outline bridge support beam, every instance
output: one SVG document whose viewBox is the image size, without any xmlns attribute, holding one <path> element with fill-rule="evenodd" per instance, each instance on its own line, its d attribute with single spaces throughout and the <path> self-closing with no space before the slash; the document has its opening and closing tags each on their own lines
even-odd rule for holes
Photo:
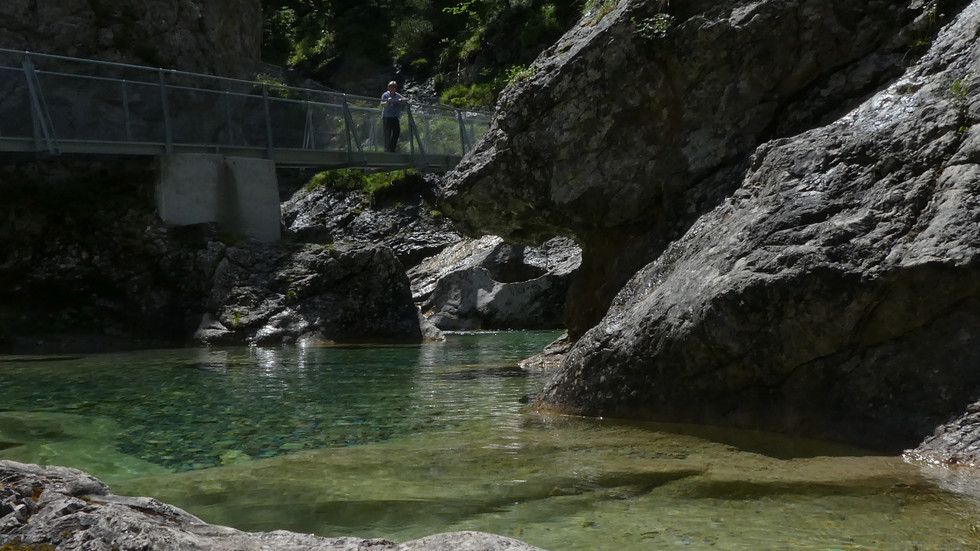
<svg viewBox="0 0 980 551">
<path fill-rule="evenodd" d="M 179 226 L 210 222 L 217 222 L 226 226 L 230 232 L 265 242 L 279 241 L 281 214 L 274 161 L 269 160 L 227 156 L 214 154 L 177 154 L 160 157 L 156 195 L 157 209 L 162 220 L 166 223 Z"/>
</svg>

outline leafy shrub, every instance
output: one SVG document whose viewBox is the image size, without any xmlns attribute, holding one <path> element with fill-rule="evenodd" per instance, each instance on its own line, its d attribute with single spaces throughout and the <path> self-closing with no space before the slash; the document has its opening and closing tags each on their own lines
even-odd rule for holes
<svg viewBox="0 0 980 551">
<path fill-rule="evenodd" d="M 652 41 L 665 38 L 674 22 L 674 17 L 665 13 L 658 13 L 652 17 L 639 20 L 635 18 L 631 18 L 634 28 L 634 33 L 641 38 L 647 41 Z"/>
<path fill-rule="evenodd" d="M 360 191 L 364 190 L 366 183 L 366 179 L 362 171 L 349 169 L 341 169 L 343 170 L 326 171 L 318 173 L 312 177 L 306 186 L 306 191 L 311 191 L 322 188 L 328 188 L 343 191 Z"/>
</svg>

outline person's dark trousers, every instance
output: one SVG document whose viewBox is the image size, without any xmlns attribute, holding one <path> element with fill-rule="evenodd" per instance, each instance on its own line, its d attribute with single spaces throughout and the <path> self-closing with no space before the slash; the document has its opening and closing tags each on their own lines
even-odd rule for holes
<svg viewBox="0 0 980 551">
<path fill-rule="evenodd" d="M 383 126 L 386 152 L 395 152 L 398 139 L 400 135 L 400 126 L 399 119 L 395 117 L 383 117 Z"/>
</svg>

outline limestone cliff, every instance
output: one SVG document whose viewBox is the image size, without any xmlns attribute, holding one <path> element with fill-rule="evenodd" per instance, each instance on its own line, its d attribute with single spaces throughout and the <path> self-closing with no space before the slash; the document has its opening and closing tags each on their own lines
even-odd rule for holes
<svg viewBox="0 0 980 551">
<path fill-rule="evenodd" d="M 658 256 L 669 242 L 683 234 L 698 216 L 729 195 L 741 179 L 746 157 L 759 143 L 829 121 L 900 73 L 939 26 L 939 12 L 946 9 L 913 2 L 828 0 L 805 2 L 795 0 L 658 2 L 620 0 L 610 13 L 591 13 L 534 63 L 535 76 L 504 91 L 498 105 L 499 114 L 486 138 L 460 166 L 448 185 L 447 208 L 472 233 L 486 232 L 514 240 L 542 241 L 555 235 L 573 236 L 583 248 L 583 265 L 567 320 L 572 335 L 577 337 L 599 320 L 617 291 L 635 271 Z"/>
<path fill-rule="evenodd" d="M 259 60 L 262 35 L 262 14 L 259 0 L 229 0 L 218 2 L 191 0 L 4 0 L 0 5 L 0 19 L 3 32 L 0 36 L 0 47 L 118 62 L 130 63 L 242 78 L 252 78 Z"/>
<path fill-rule="evenodd" d="M 980 300 L 980 208 L 980 77 L 980 2 L 920 3 L 766 0 L 751 2 L 693 2 L 667 9 L 674 24 L 655 33 L 641 23 L 665 20 L 649 11 L 657 3 L 625 2 L 599 20 L 586 20 L 537 63 L 538 75 L 502 97 L 501 114 L 483 143 L 454 176 L 448 195 L 455 212 L 473 229 L 535 239 L 555 233 L 575 235 L 584 245 L 583 267 L 591 266 L 596 297 L 576 318 L 580 332 L 632 265 L 646 265 L 621 290 L 602 321 L 577 342 L 538 401 L 538 407 L 589 414 L 760 427 L 897 449 L 914 443 L 980 395 Z"/>
</svg>

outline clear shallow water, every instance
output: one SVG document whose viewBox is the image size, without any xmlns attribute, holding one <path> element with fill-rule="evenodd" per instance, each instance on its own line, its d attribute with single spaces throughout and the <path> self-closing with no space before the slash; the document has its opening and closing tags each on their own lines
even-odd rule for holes
<svg viewBox="0 0 980 551">
<path fill-rule="evenodd" d="M 970 493 L 954 492 L 943 474 L 858 450 L 750 432 L 528 414 L 524 398 L 544 385 L 544 376 L 520 371 L 516 362 L 540 350 L 556 333 L 451 334 L 449 342 L 407 346 L 151 351 L 43 361 L 0 358 L 0 458 L 79 467 L 106 481 L 117 494 L 153 496 L 184 508 L 206 520 L 249 530 L 285 529 L 328 536 L 350 535 L 408 540 L 444 530 L 475 529 L 512 536 L 554 551 L 597 549 L 801 549 L 962 550 L 980 548 L 980 509 Z M 973 485 L 969 474 L 957 473 L 957 489 Z"/>
</svg>

